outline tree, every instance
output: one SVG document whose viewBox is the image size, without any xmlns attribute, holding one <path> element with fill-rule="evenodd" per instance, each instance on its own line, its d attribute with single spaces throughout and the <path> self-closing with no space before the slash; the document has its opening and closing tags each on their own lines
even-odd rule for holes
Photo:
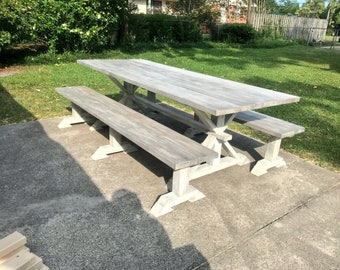
<svg viewBox="0 0 340 270">
<path fill-rule="evenodd" d="M 179 0 L 177 1 L 172 1 L 167 3 L 170 13 L 189 17 L 201 23 L 210 23 L 216 21 L 220 13 L 215 4 L 212 3 L 212 1 L 204 0 Z"/>
<path fill-rule="evenodd" d="M 10 43 L 15 43 L 19 40 L 27 38 L 26 31 L 21 32 L 26 24 L 21 15 L 22 5 L 21 1 L 5 0 L 1 0 L 0 3 L 0 50 L 6 46 L 12 44 Z"/>
<path fill-rule="evenodd" d="M 113 34 L 118 28 L 119 13 L 120 9 L 125 6 L 126 0 L 40 0 L 0 0 L 0 16 L 1 20 L 0 33 L 0 48 L 6 41 L 4 37 L 10 35 L 10 42 L 14 43 L 29 42 L 33 42 L 37 41 L 47 44 L 51 50 L 63 51 L 66 50 L 81 50 L 90 51 L 99 50 L 109 45 Z"/>
<path fill-rule="evenodd" d="M 276 0 L 266 0 L 265 4 L 266 6 L 266 13 L 271 14 L 278 14 L 279 5 Z"/>
<path fill-rule="evenodd" d="M 299 5 L 297 1 L 298 0 L 280 0 L 278 5 L 278 9 L 277 10 L 278 14 L 290 16 L 293 15 L 297 15 L 297 14 L 299 10 Z"/>
<path fill-rule="evenodd" d="M 303 17 L 316 18 L 320 18 L 320 16 L 325 10 L 325 5 L 323 0 L 307 0 L 307 2 L 303 4 L 301 8 L 298 13 L 299 16 Z"/>
<path fill-rule="evenodd" d="M 333 28 L 340 28 L 340 0 L 336 1 L 330 1 L 328 8 L 327 16 L 329 20 L 329 26 L 331 26 Z"/>
</svg>

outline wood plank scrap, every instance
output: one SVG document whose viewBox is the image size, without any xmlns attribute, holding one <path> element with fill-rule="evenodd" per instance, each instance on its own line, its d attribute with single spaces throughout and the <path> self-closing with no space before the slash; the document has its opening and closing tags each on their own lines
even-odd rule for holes
<svg viewBox="0 0 340 270">
<path fill-rule="evenodd" d="M 37 256 L 28 249 L 25 245 L 27 242 L 26 237 L 18 232 L 15 232 L 11 234 L 0 240 L 0 270 L 43 270 L 50 269 L 45 265 L 44 265 L 41 258 Z"/>
</svg>

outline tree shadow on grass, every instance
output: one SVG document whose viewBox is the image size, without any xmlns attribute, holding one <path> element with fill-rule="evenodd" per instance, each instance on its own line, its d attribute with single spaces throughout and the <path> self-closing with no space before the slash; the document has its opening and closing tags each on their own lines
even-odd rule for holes
<svg viewBox="0 0 340 270">
<path fill-rule="evenodd" d="M 218 43 L 213 45 L 204 47 L 194 46 L 190 49 L 186 48 L 171 48 L 171 50 L 164 50 L 163 55 L 171 59 L 175 59 L 179 62 L 181 58 L 187 58 L 210 65 L 222 65 L 229 66 L 236 69 L 245 69 L 247 65 L 252 64 L 264 68 L 276 68 L 283 65 L 302 66 L 300 65 L 306 66 L 305 62 L 316 63 L 329 66 L 329 69 L 340 73 L 340 66 L 339 61 L 334 60 L 340 57 L 340 51 L 331 51 L 333 52 L 318 50 L 309 50 L 310 48 L 291 47 L 292 49 L 288 51 L 287 47 L 270 49 L 271 48 L 229 48 L 225 43 L 220 47 Z"/>
<path fill-rule="evenodd" d="M 87 160 L 84 156 L 90 156 L 91 150 L 96 143 L 92 141 L 93 133 L 83 134 L 88 127 L 83 125 L 65 130 L 61 130 L 56 127 L 60 119 L 41 120 L 15 125 L 0 126 L 0 184 L 1 188 L 0 205 L 0 239 L 17 230 L 28 238 L 27 245 L 33 253 L 42 258 L 44 263 L 52 269 L 192 269 L 207 261 L 193 244 L 173 248 L 168 234 L 160 223 L 143 210 L 137 194 L 124 188 L 116 186 L 110 200 L 103 196 L 101 183 L 105 185 L 108 180 L 113 186 L 126 181 L 115 174 L 109 175 L 99 168 L 95 179 L 88 174 L 87 170 L 97 170 L 98 162 Z M 112 171 L 112 165 L 119 166 L 119 160 L 114 163 L 108 163 L 105 168 Z M 30 115 L 26 111 L 12 100 L 12 106 L 17 106 L 23 114 Z M 133 178 L 133 172 L 129 172 Z"/>
<path fill-rule="evenodd" d="M 14 47 L 10 47 L 3 49 L 0 53 L 0 57 L 1 61 L 0 64 L 0 68 L 7 67 L 7 66 L 25 64 L 26 58 L 29 56 L 36 56 L 43 53 L 46 53 L 49 47 L 45 44 L 37 44 L 33 43 L 31 44 L 24 44 Z"/>
<path fill-rule="evenodd" d="M 36 118 L 33 114 L 29 112 L 14 100 L 14 99 L 11 95 L 6 89 L 0 82 L 0 125 L 5 125 L 11 123 L 25 122 L 27 121 L 36 120 Z"/>
</svg>

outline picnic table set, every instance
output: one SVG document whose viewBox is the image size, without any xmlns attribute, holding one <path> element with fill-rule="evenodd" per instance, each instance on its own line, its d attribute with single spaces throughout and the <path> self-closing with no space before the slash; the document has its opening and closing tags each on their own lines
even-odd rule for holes
<svg viewBox="0 0 340 270">
<path fill-rule="evenodd" d="M 257 161 L 250 173 L 259 176 L 264 174 L 272 167 L 285 167 L 285 161 L 279 155 L 281 140 L 286 137 L 291 137 L 304 131 L 304 127 L 253 110 L 257 109 L 298 102 L 300 97 L 284 93 L 186 70 L 141 59 L 114 60 L 104 59 L 102 60 L 78 60 L 78 63 L 102 73 L 106 74 L 121 91 L 122 99 L 118 102 L 97 92 L 85 86 L 73 86 L 57 88 L 57 92 L 72 102 L 72 115 L 64 118 L 58 126 L 62 128 L 70 127 L 74 124 L 92 121 L 91 129 L 96 130 L 104 126 L 109 126 L 109 136 L 107 145 L 100 146 L 91 157 L 95 160 L 105 158 L 114 153 L 136 151 L 138 146 L 164 163 L 172 169 L 173 173 L 170 183 L 170 191 L 158 198 L 149 212 L 156 217 L 172 212 L 174 206 L 187 201 L 193 202 L 206 197 L 203 193 L 191 185 L 189 181 L 235 165 L 243 165 L 251 163 L 249 159 L 231 145 L 232 135 L 226 132 L 231 122 L 235 121 L 265 134 L 269 137 L 263 159 Z M 188 128 L 184 135 L 150 118 L 145 113 L 148 109 L 160 113 L 185 124 Z M 190 107 L 195 114 L 187 113 L 172 106 L 157 101 L 156 95 L 165 97 Z M 199 143 L 189 137 L 202 132 L 206 134 L 204 141 Z M 135 93 L 138 88 L 144 89 L 148 93 L 144 97 Z M 137 106 L 139 110 L 133 109 Z"/>
</svg>

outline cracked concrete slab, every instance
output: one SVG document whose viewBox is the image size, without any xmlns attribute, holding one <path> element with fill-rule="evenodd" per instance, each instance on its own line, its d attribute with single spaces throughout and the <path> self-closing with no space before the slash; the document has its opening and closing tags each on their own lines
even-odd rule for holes
<svg viewBox="0 0 340 270">
<path fill-rule="evenodd" d="M 194 203 L 187 202 L 176 207 L 174 211 L 157 219 L 149 215 L 149 211 L 158 196 L 166 192 L 166 181 L 171 177 L 171 170 L 153 157 L 141 150 L 130 154 L 119 153 L 103 160 L 93 161 L 90 157 L 97 147 L 107 143 L 106 133 L 90 132 L 87 125 L 77 125 L 67 129 L 57 129 L 60 118 L 50 119 L 0 127 L 0 185 L 1 189 L 0 206 L 0 238 L 16 230 L 28 238 L 27 246 L 52 269 L 335 269 L 340 267 L 339 250 L 339 207 L 339 175 L 313 165 L 287 153 L 282 153 L 287 162 L 287 168 L 275 168 L 259 178 L 250 174 L 250 165 L 232 167 L 190 182 L 207 197 Z M 259 143 L 234 133 L 235 144 L 251 158 L 257 157 L 253 147 L 260 147 Z"/>
</svg>

